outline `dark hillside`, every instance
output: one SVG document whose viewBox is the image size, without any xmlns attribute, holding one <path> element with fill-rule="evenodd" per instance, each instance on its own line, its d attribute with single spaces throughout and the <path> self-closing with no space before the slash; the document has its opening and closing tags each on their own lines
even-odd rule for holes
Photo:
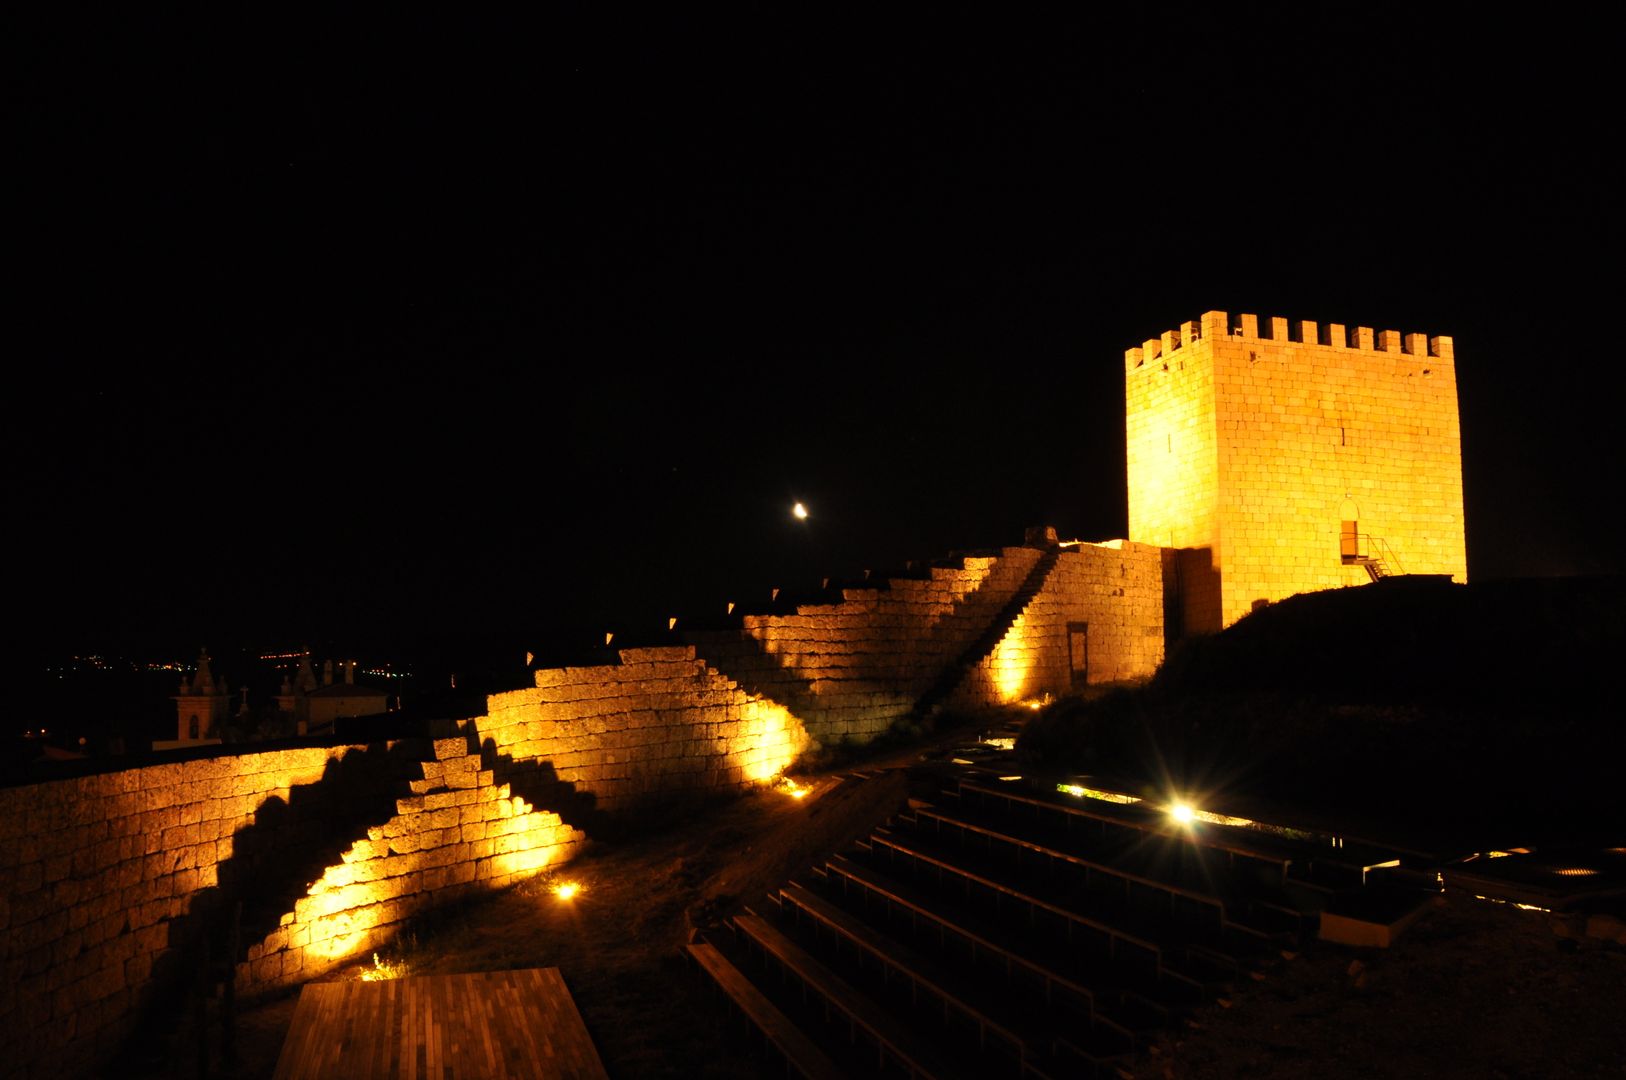
<svg viewBox="0 0 1626 1080">
<path fill-rule="evenodd" d="M 1088 702 L 1062 702 L 1032 723 L 1019 746 L 1038 769 L 1122 774 L 1182 789 L 1273 799 L 1417 837 L 1495 843 L 1618 835 L 1626 825 L 1626 786 L 1619 778 L 1626 742 L 1617 687 L 1626 637 L 1626 581 L 1578 578 L 1501 581 L 1465 585 L 1395 579 L 1380 585 L 1300 595 L 1256 612 L 1219 634 L 1178 647 L 1149 686 Z"/>
</svg>

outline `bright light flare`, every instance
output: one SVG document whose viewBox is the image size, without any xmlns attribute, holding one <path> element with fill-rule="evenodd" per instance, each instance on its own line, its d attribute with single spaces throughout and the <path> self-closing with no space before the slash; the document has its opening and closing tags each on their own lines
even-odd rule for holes
<svg viewBox="0 0 1626 1080">
<path fill-rule="evenodd" d="M 552 891 L 555 897 L 562 901 L 570 901 L 583 891 L 582 885 L 576 881 L 565 881 L 557 883 L 552 886 Z"/>
<path fill-rule="evenodd" d="M 1190 828 L 1199 822 L 1214 825 L 1238 827 L 1253 827 L 1258 824 L 1250 819 L 1232 816 L 1199 809 L 1184 801 L 1176 800 L 1170 802 L 1165 808 L 1165 812 L 1171 820 L 1181 827 Z M 1338 842 L 1333 846 L 1342 846 Z"/>
<path fill-rule="evenodd" d="M 808 511 L 804 504 L 800 502 L 796 502 L 792 509 L 792 514 L 797 520 L 806 521 L 809 515 Z"/>
<path fill-rule="evenodd" d="M 808 794 L 811 788 L 800 784 L 788 777 L 782 777 L 776 789 L 799 801 Z"/>
</svg>

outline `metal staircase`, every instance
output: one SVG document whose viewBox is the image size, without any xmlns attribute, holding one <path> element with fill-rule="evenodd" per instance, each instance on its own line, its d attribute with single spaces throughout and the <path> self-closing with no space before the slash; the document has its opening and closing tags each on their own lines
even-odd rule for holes
<svg viewBox="0 0 1626 1080">
<path fill-rule="evenodd" d="M 1363 533 L 1346 533 L 1341 536 L 1341 562 L 1345 565 L 1358 565 L 1365 569 L 1371 581 L 1375 583 L 1396 575 L 1404 575 L 1405 571 L 1388 543 L 1381 537 Z"/>
</svg>

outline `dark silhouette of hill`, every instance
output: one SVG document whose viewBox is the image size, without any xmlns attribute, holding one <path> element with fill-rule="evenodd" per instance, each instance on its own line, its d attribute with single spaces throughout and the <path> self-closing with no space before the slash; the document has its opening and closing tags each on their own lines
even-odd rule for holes
<svg viewBox="0 0 1626 1080">
<path fill-rule="evenodd" d="M 1617 691 L 1621 657 L 1626 649 L 1626 581 L 1618 578 L 1524 579 L 1460 585 L 1400 578 L 1377 585 L 1300 595 L 1259 610 L 1218 634 L 1181 643 L 1149 685 L 1092 700 L 1061 702 L 1030 724 L 1019 746 L 1035 769 L 1123 774 L 1160 786 L 1268 798 L 1422 839 L 1509 844 L 1549 839 L 1618 839 L 1626 829 L 1626 789 L 1616 778 L 1626 747 Z"/>
</svg>

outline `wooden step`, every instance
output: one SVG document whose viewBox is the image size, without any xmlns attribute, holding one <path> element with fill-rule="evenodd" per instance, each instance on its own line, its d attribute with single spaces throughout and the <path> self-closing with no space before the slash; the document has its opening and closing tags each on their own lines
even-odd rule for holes
<svg viewBox="0 0 1626 1080">
<path fill-rule="evenodd" d="M 1040 1030 L 1024 1018 L 992 1015 L 994 1011 L 980 1005 L 936 963 L 904 943 L 896 941 L 809 890 L 794 885 L 782 891 L 786 905 L 803 910 L 821 926 L 851 944 L 895 976 L 907 982 L 915 995 L 923 994 L 971 1024 L 977 1030 L 979 1043 L 984 1049 L 1004 1047 L 1004 1052 L 1026 1072 L 1043 1074 L 1055 1053 L 1056 1033 Z M 1074 1055 L 1094 1056 L 1073 1046 Z"/>
<path fill-rule="evenodd" d="M 936 1059 L 936 1054 L 882 1008 L 760 916 L 744 914 L 734 917 L 733 923 L 743 936 L 768 956 L 785 972 L 797 978 L 808 991 L 816 995 L 832 1010 L 845 1020 L 855 1041 L 860 1030 L 877 1046 L 877 1071 L 887 1071 L 888 1061 L 915 1077 L 931 1078 L 957 1075 Z"/>
<path fill-rule="evenodd" d="M 1239 880 L 1229 853 L 1221 852 L 1224 863 L 1211 867 L 1212 877 L 1201 889 L 1174 879 L 1182 875 L 1167 872 L 1155 877 L 1147 856 L 1133 857 L 1127 852 L 1077 852 L 1064 833 L 1058 837 L 1041 822 L 984 824 L 972 813 L 945 810 L 918 813 L 916 817 L 944 833 L 943 825 L 975 835 L 979 838 L 1011 845 L 1081 868 L 1087 882 L 1094 876 L 1121 879 L 1126 890 L 1143 889 L 1167 894 L 1171 912 L 1177 909 L 1194 918 L 1198 926 L 1210 921 L 1217 933 L 1241 938 L 1237 946 L 1246 950 L 1287 943 L 1301 929 L 1302 915 L 1284 902 L 1291 883 L 1284 887 L 1278 864 L 1274 864 L 1268 884 L 1258 884 L 1245 879 Z M 1193 853 L 1212 850 L 1205 847 L 1186 849 Z"/>
<path fill-rule="evenodd" d="M 687 945 L 689 954 L 787 1064 L 787 1073 L 811 1080 L 840 1080 L 846 1075 L 824 1053 L 821 1049 L 760 992 L 737 968 L 712 945 L 703 942 Z"/>
<path fill-rule="evenodd" d="M 1335 889 L 1361 882 L 1364 870 L 1384 864 L 1404 853 L 1360 840 L 1341 841 L 1337 848 L 1260 829 L 1205 824 L 1193 832 L 1171 824 L 1161 810 L 1138 805 L 1123 806 L 1085 799 L 1062 802 L 967 780 L 960 784 L 968 806 L 979 803 L 994 813 L 1021 813 L 1026 816 L 1067 815 L 1069 821 L 1091 820 L 1100 825 L 1119 827 L 1152 834 L 1225 855 L 1232 867 L 1249 869 L 1249 877 L 1266 884 L 1287 885 L 1302 881 L 1315 887 L 1311 866 L 1335 869 L 1346 877 L 1326 883 Z"/>
<path fill-rule="evenodd" d="M 1216 937 L 1224 933 L 1227 922 L 1224 899 L 1218 895 L 1190 889 L 1176 883 L 1128 870 L 1109 862 L 1076 855 L 1009 831 L 989 827 L 967 819 L 961 815 L 942 811 L 922 811 L 917 817 L 939 837 L 969 836 L 979 840 L 979 847 L 988 852 L 1004 849 L 1016 860 L 1025 852 L 1081 871 L 1087 891 L 1093 880 L 1104 878 L 1121 886 L 1126 904 L 1137 892 L 1160 896 L 1172 920 L 1205 928 Z M 1243 927 L 1243 932 L 1251 933 L 1264 943 L 1264 934 Z"/>
<path fill-rule="evenodd" d="M 877 833 L 877 838 L 890 841 L 881 854 L 906 853 L 905 868 L 923 862 L 937 873 L 946 866 L 970 882 L 1056 912 L 1063 911 L 1086 924 L 1159 950 L 1161 964 L 1203 982 L 1232 980 L 1269 965 L 1281 946 L 1294 944 L 1292 936 L 1284 933 L 1277 939 L 1253 927 L 1231 920 L 1222 899 L 1126 871 L 1110 863 L 1085 859 L 1027 840 L 933 815 L 925 822 L 955 826 L 945 831 L 921 830 L 908 833 Z"/>
<path fill-rule="evenodd" d="M 1194 1003 L 1210 995 L 1203 981 L 1177 968 L 1159 942 L 1110 922 L 1031 894 L 930 852 L 898 836 L 876 832 L 871 839 L 876 852 L 915 863 L 960 880 L 967 888 L 974 886 L 1003 901 L 1027 908 L 1031 919 L 1041 912 L 1057 919 L 1067 928 L 1068 941 L 1099 942 L 1101 954 L 1122 968 L 1128 978 L 1138 973 L 1141 988 L 1148 993 L 1155 989 L 1158 997 L 1169 995 L 1171 1003 Z M 828 863 L 834 870 L 835 860 Z"/>
<path fill-rule="evenodd" d="M 845 885 L 854 885 L 907 915 L 917 927 L 924 922 L 943 942 L 951 938 L 972 953 L 980 951 L 1005 968 L 1005 982 L 1014 989 L 1024 982 L 1037 983 L 1050 1007 L 1074 1020 L 1082 1020 L 1119 1049 L 1129 1049 L 1136 1040 L 1136 1030 L 1145 1034 L 1166 1021 L 1167 1011 L 1133 995 L 1134 1004 L 1127 1004 L 1125 994 L 1118 987 L 1106 985 L 1110 974 L 1101 971 L 1097 985 L 1087 984 L 1060 968 L 1053 959 L 1042 963 L 1002 940 L 1001 928 L 961 910 L 948 911 L 936 899 L 867 867 L 837 856 L 830 872 Z M 1118 1013 L 1133 1013 L 1146 1022 L 1133 1029 L 1103 1009 L 1097 989 Z M 816 895 L 810 900 L 796 894 L 784 896 L 787 906 L 800 906 L 814 913 L 822 910 L 813 900 L 828 904 Z"/>
</svg>

